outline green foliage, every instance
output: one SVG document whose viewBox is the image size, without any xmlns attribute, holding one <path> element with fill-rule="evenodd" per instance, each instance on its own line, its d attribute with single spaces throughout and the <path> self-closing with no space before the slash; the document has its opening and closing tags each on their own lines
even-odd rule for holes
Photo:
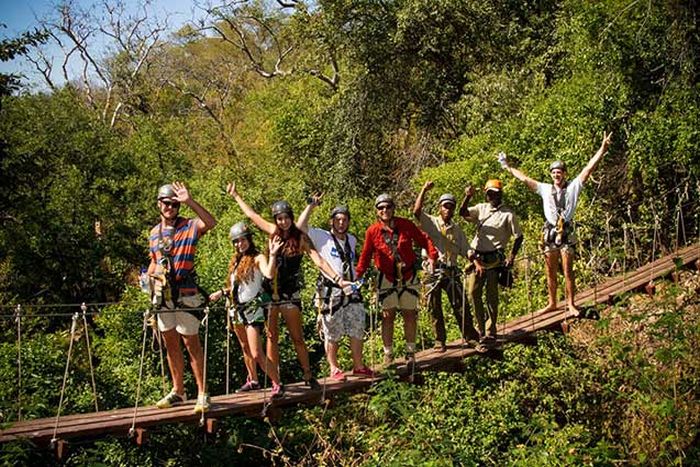
<svg viewBox="0 0 700 467">
<path fill-rule="evenodd" d="M 47 31 L 38 29 L 34 29 L 34 31 L 22 33 L 19 37 L 0 39 L 0 62 L 7 62 L 12 60 L 18 56 L 27 55 L 31 47 L 35 47 L 45 42 L 49 36 Z M 2 103 L 1 99 L 20 89 L 20 80 L 21 76 L 13 73 L 0 73 L 0 109 L 2 109 Z M 6 24 L 0 23 L 0 28 L 5 28 Z"/>
<path fill-rule="evenodd" d="M 151 198 L 143 189 L 142 177 L 149 171 L 135 155 L 122 149 L 118 139 L 105 128 L 77 100 L 72 92 L 66 90 L 53 96 L 33 96 L 8 100 L 0 116 L 0 130 L 4 136 L 2 168 L 7 188 L 0 197 L 4 226 L 1 236 L 4 247 L 0 260 L 5 264 L 1 293 L 3 303 L 15 299 L 23 301 L 39 296 L 50 302 L 102 301 L 106 298 L 115 298 L 127 271 L 143 257 L 143 251 L 136 241 L 143 227 L 142 219 L 146 217 L 145 200 Z"/>
</svg>

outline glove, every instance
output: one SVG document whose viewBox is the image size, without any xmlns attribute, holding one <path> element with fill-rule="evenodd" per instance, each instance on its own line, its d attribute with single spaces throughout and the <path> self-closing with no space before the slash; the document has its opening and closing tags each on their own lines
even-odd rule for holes
<svg viewBox="0 0 700 467">
<path fill-rule="evenodd" d="M 506 154 L 503 152 L 499 152 L 498 157 L 498 161 L 503 169 L 509 169 L 509 167 Z"/>
</svg>

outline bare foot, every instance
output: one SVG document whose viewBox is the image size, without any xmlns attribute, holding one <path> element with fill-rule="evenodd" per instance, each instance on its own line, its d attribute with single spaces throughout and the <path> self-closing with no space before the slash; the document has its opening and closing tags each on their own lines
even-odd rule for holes
<svg viewBox="0 0 700 467">
<path fill-rule="evenodd" d="M 555 304 L 548 304 L 546 308 L 543 309 L 543 312 L 551 312 L 557 309 L 557 305 Z"/>
<path fill-rule="evenodd" d="M 580 314 L 580 310 L 572 303 L 568 304 L 568 310 L 572 315 L 577 316 Z"/>
</svg>

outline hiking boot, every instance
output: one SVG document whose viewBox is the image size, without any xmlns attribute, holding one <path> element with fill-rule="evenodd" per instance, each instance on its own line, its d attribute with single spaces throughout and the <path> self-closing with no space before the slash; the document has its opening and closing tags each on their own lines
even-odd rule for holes
<svg viewBox="0 0 700 467">
<path fill-rule="evenodd" d="M 187 400 L 186 394 L 180 395 L 176 393 L 174 389 L 172 391 L 156 403 L 156 407 L 160 409 L 165 409 L 184 402 Z"/>
<path fill-rule="evenodd" d="M 312 390 L 321 390 L 321 387 L 317 380 L 313 377 L 312 377 L 307 380 L 304 381 L 305 385 L 306 386 L 310 388 Z"/>
<path fill-rule="evenodd" d="M 260 389 L 260 386 L 258 381 L 247 380 L 245 384 L 240 387 L 237 392 L 246 392 Z"/>
<path fill-rule="evenodd" d="M 272 384 L 272 388 L 270 392 L 271 399 L 275 399 L 283 397 L 285 391 L 284 389 L 284 385 L 280 384 L 277 384 L 273 382 Z"/>
<path fill-rule="evenodd" d="M 476 347 L 477 352 L 482 353 L 486 353 L 490 350 L 496 347 L 496 338 L 492 336 L 483 336 Z"/>
<path fill-rule="evenodd" d="M 486 336 L 482 338 L 480 342 L 487 346 L 487 348 L 492 349 L 496 347 L 497 345 L 497 341 L 495 336 Z"/>
<path fill-rule="evenodd" d="M 203 413 L 208 411 L 210 407 L 210 401 L 208 393 L 202 393 L 198 395 L 197 401 L 194 407 L 194 413 Z"/>
<path fill-rule="evenodd" d="M 434 348 L 438 353 L 442 353 L 446 352 L 446 345 L 444 342 L 440 341 L 435 341 Z"/>
<path fill-rule="evenodd" d="M 474 341 L 478 342 L 479 341 L 481 337 L 478 331 L 476 331 L 473 327 L 469 330 L 467 330 L 464 336 L 464 339 L 469 342 Z"/>
<path fill-rule="evenodd" d="M 331 372 L 330 378 L 335 381 L 343 382 L 347 379 L 344 372 L 341 369 L 337 368 Z"/>
<path fill-rule="evenodd" d="M 405 356 L 406 362 L 406 364 L 410 371 L 414 371 L 416 363 L 415 357 L 415 353 L 413 352 L 407 352 Z"/>
<path fill-rule="evenodd" d="M 371 369 L 365 366 L 353 370 L 353 375 L 358 376 L 373 378 L 377 376 L 377 373 L 375 372 Z"/>
</svg>

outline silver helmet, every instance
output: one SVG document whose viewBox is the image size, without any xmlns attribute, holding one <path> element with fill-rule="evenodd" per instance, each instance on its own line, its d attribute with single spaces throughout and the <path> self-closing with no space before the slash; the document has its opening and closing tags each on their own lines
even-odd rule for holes
<svg viewBox="0 0 700 467">
<path fill-rule="evenodd" d="M 559 160 L 555 160 L 557 161 L 552 162 L 549 167 L 550 171 L 557 169 L 564 171 L 566 171 L 566 165 L 563 161 Z"/>
<path fill-rule="evenodd" d="M 237 240 L 243 237 L 251 237 L 252 233 L 249 229 L 245 222 L 241 221 L 233 225 L 230 229 L 229 233 L 229 237 L 232 242 Z"/>
<path fill-rule="evenodd" d="M 335 217 L 336 215 L 341 214 L 345 214 L 348 218 L 349 220 L 350 216 L 350 212 L 347 206 L 342 205 L 338 205 L 332 209 L 330 213 L 330 217 L 331 219 Z"/>
<path fill-rule="evenodd" d="M 158 193 L 157 199 L 159 200 L 167 198 L 174 198 L 177 196 L 173 186 L 171 185 L 173 184 L 165 184 L 159 188 Z"/>
<path fill-rule="evenodd" d="M 285 213 L 292 217 L 293 215 L 293 211 L 291 205 L 287 201 L 281 200 L 272 204 L 271 208 L 272 216 L 275 217 L 280 214 Z"/>
<path fill-rule="evenodd" d="M 381 204 L 387 203 L 391 205 L 392 206 L 394 206 L 394 201 L 390 194 L 384 193 L 382 193 L 376 198 L 375 203 L 375 208 L 379 206 Z"/>
<path fill-rule="evenodd" d="M 456 206 L 456 200 L 455 196 L 449 193 L 446 193 L 441 195 L 438 201 L 438 205 L 442 206 L 445 203 L 451 203 Z"/>
</svg>

